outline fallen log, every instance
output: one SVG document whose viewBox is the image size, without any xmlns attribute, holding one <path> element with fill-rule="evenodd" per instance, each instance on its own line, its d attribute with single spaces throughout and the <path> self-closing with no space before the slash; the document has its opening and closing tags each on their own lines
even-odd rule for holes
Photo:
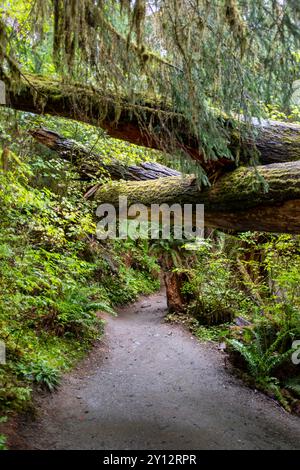
<svg viewBox="0 0 300 470">
<path fill-rule="evenodd" d="M 152 204 L 161 204 L 166 203 L 170 205 L 176 203 L 185 204 L 192 203 L 204 204 L 206 226 L 222 229 L 240 231 L 245 231 L 249 230 L 300 234 L 300 229 L 300 161 L 260 166 L 256 168 L 242 167 L 221 177 L 211 188 L 200 189 L 194 176 L 184 177 L 174 177 L 142 182 L 112 182 L 99 187 L 93 197 L 100 203 L 110 203 L 117 207 L 119 202 L 119 196 L 127 196 L 128 204 L 141 203 L 148 207 Z"/>
<path fill-rule="evenodd" d="M 289 162 L 282 164 L 273 164 L 250 168 L 242 167 L 222 176 L 210 189 L 200 189 L 196 180 L 193 176 L 183 178 L 174 170 L 155 163 L 143 163 L 139 166 L 132 166 L 126 167 L 116 160 L 108 164 L 104 164 L 101 156 L 92 154 L 85 147 L 46 129 L 36 129 L 29 132 L 33 137 L 41 143 L 54 150 L 63 158 L 75 164 L 78 172 L 85 179 L 92 179 L 99 178 L 102 174 L 110 175 L 112 179 L 135 180 L 141 182 L 129 183 L 121 182 L 95 186 L 91 194 L 100 202 L 110 202 L 117 206 L 119 195 L 127 196 L 129 204 L 142 203 L 146 205 L 168 203 L 203 203 L 205 207 L 205 225 L 226 230 L 245 231 L 250 230 L 276 232 L 300 233 L 300 162 Z M 148 181 L 163 177 L 164 180 Z"/>
<path fill-rule="evenodd" d="M 17 89 L 11 85 L 7 77 L 0 77 L 7 83 L 7 94 L 6 99 L 7 105 L 15 109 L 36 113 L 44 113 L 74 119 L 102 127 L 107 131 L 110 136 L 143 146 L 163 150 L 172 148 L 183 149 L 202 164 L 208 170 L 228 167 L 234 168 L 234 162 L 230 159 L 220 156 L 219 161 L 205 161 L 199 151 L 199 143 L 195 137 L 191 135 L 189 126 L 184 117 L 175 110 L 171 110 L 162 102 L 149 101 L 136 96 L 134 103 L 129 99 L 117 97 L 112 94 L 104 93 L 94 87 L 75 84 L 69 85 L 58 80 L 30 75 L 21 77 L 21 84 Z M 256 136 L 254 140 L 240 142 L 238 133 L 223 116 L 222 119 L 229 135 L 232 152 L 247 153 L 255 144 L 260 153 L 261 164 L 268 164 L 276 162 L 294 161 L 300 159 L 300 126 L 296 124 L 285 123 L 253 119 L 253 126 Z"/>
<path fill-rule="evenodd" d="M 143 162 L 139 165 L 126 165 L 115 158 L 111 158 L 109 163 L 105 162 L 105 157 L 95 153 L 84 146 L 79 144 L 73 140 L 65 138 L 57 133 L 47 129 L 42 128 L 39 128 L 28 131 L 38 142 L 55 151 L 64 159 L 73 163 L 76 167 L 77 171 L 83 180 L 99 179 L 102 175 L 107 176 L 114 180 L 133 180 L 137 181 L 161 178 L 163 177 L 180 176 L 180 172 L 155 162 Z"/>
</svg>

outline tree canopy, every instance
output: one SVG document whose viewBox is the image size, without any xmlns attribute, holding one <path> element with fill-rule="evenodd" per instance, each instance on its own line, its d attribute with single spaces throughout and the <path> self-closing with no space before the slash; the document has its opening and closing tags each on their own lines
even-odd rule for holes
<svg viewBox="0 0 300 470">
<path fill-rule="evenodd" d="M 252 116 L 263 117 L 266 105 L 272 100 L 288 111 L 296 80 L 300 77 L 299 59 L 300 39 L 299 29 L 300 7 L 296 0 L 134 0 L 95 0 L 23 0 L 14 5 L 7 0 L 2 2 L 0 26 L 0 73 L 12 89 L 22 86 L 22 76 L 29 74 L 52 75 L 60 80 L 62 89 L 73 83 L 98 88 L 104 96 L 112 92 L 119 103 L 120 111 L 125 97 L 131 113 L 135 114 L 141 128 L 159 140 L 161 145 L 176 159 L 180 158 L 189 168 L 189 148 L 178 132 L 178 125 L 172 125 L 172 116 L 183 116 L 185 124 L 204 161 L 225 158 L 233 159 L 238 163 L 240 151 L 232 152 L 229 134 L 236 128 L 237 146 L 242 138 L 253 138 Z M 154 122 L 145 115 L 145 106 L 139 107 L 141 102 L 150 104 L 158 111 Z M 33 82 L 28 78 L 34 99 L 41 98 Z M 254 146 L 246 157 L 250 160 L 257 156 Z M 204 182 L 205 176 L 198 164 L 198 173 Z M 115 121 L 118 122 L 118 106 L 115 106 Z M 104 107 L 100 118 L 104 118 L 107 111 Z"/>
</svg>

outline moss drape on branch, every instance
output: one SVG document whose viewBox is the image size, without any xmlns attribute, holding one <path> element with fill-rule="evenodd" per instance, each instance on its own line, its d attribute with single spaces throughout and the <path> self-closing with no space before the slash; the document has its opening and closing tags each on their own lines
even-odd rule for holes
<svg viewBox="0 0 300 470">
<path fill-rule="evenodd" d="M 110 136 L 148 147 L 171 151 L 184 150 L 194 159 L 199 161 L 210 174 L 216 170 L 225 167 L 234 168 L 234 161 L 221 157 L 216 161 L 205 162 L 199 151 L 199 144 L 194 137 L 189 134 L 188 127 L 182 115 L 176 113 L 169 109 L 165 103 L 152 102 L 141 98 L 138 103 L 132 104 L 129 99 L 101 93 L 101 91 L 90 86 L 64 84 L 53 79 L 28 75 L 22 79 L 21 87 L 15 91 L 8 82 L 7 104 L 15 109 L 37 113 L 45 113 L 74 119 L 102 127 L 107 131 Z M 230 134 L 232 152 L 240 155 L 247 154 L 252 150 L 254 142 L 259 150 L 262 164 L 277 162 L 294 161 L 300 159 L 300 126 L 296 124 L 283 123 L 274 121 L 260 121 L 253 119 L 253 125 L 257 134 L 255 142 L 248 141 L 240 142 L 238 132 L 222 116 L 225 125 Z"/>
</svg>

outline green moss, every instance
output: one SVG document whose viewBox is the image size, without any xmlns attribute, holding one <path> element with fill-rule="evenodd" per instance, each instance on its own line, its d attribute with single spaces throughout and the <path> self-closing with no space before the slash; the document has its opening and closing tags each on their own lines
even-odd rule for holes
<svg viewBox="0 0 300 470">
<path fill-rule="evenodd" d="M 1 203 L 0 236 L 0 339 L 6 342 L 7 364 L 0 367 L 0 410 L 5 413 L 23 409 L 30 405 L 32 391 L 36 386 L 50 389 L 58 383 L 60 375 L 70 368 L 87 353 L 96 339 L 101 339 L 103 323 L 96 314 L 98 310 L 113 313 L 116 305 L 134 300 L 141 293 L 151 293 L 159 287 L 156 261 L 149 255 L 147 246 L 132 242 L 117 242 L 97 243 L 94 238 L 95 228 L 90 202 L 85 202 L 82 197 L 83 189 L 77 175 L 72 168 L 54 157 L 49 164 L 49 154 L 43 156 L 41 148 L 35 154 L 31 147 L 30 162 L 26 163 L 11 153 L 7 172 L 0 172 L 0 197 Z M 22 120 L 13 141 L 14 151 L 24 150 L 24 138 L 27 127 L 22 131 Z M 2 121 L 4 126 L 8 121 L 6 113 Z"/>
</svg>

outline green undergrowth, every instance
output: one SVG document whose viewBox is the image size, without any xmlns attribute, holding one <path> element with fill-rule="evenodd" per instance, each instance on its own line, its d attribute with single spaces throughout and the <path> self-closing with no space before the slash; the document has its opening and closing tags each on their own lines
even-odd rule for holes
<svg viewBox="0 0 300 470">
<path fill-rule="evenodd" d="M 170 323 L 182 325 L 189 330 L 192 334 L 196 336 L 200 342 L 214 342 L 219 343 L 229 337 L 230 337 L 230 327 L 233 325 L 229 323 L 218 325 L 211 326 L 207 325 L 201 325 L 197 319 L 188 313 L 170 313 L 166 316 L 165 321 Z"/>
<path fill-rule="evenodd" d="M 210 341 L 221 343 L 237 373 L 252 387 L 263 391 L 277 400 L 286 410 L 300 413 L 300 242 L 299 236 L 284 234 L 279 235 L 254 232 L 247 232 L 232 236 L 212 231 L 208 238 L 200 243 L 197 251 L 192 254 L 181 254 L 181 262 L 172 270 L 184 276 L 181 291 L 185 303 L 183 312 L 169 314 L 168 320 L 184 324 L 201 341 Z"/>
<path fill-rule="evenodd" d="M 147 294 L 159 289 L 158 266 L 154 258 L 149 255 L 147 243 L 138 241 L 98 241 L 95 237 L 96 230 L 93 207 L 82 196 L 84 189 L 75 172 L 69 165 L 63 166 L 55 156 L 49 165 L 47 150 L 44 154 L 40 147 L 28 147 L 25 155 L 20 143 L 27 135 L 18 129 L 17 138 L 7 152 L 4 138 L 0 150 L 0 339 L 6 347 L 6 364 L 0 364 L 0 416 L 4 417 L 16 411 L 30 409 L 33 390 L 41 389 L 52 391 L 59 386 L 62 374 L 80 360 L 96 341 L 102 338 L 104 324 L 97 312 L 107 312 L 114 314 L 117 306 L 133 301 L 140 294 Z M 5 446 L 4 439 L 0 437 L 0 448 Z M 12 134 L 6 134 L 7 140 Z"/>
</svg>

